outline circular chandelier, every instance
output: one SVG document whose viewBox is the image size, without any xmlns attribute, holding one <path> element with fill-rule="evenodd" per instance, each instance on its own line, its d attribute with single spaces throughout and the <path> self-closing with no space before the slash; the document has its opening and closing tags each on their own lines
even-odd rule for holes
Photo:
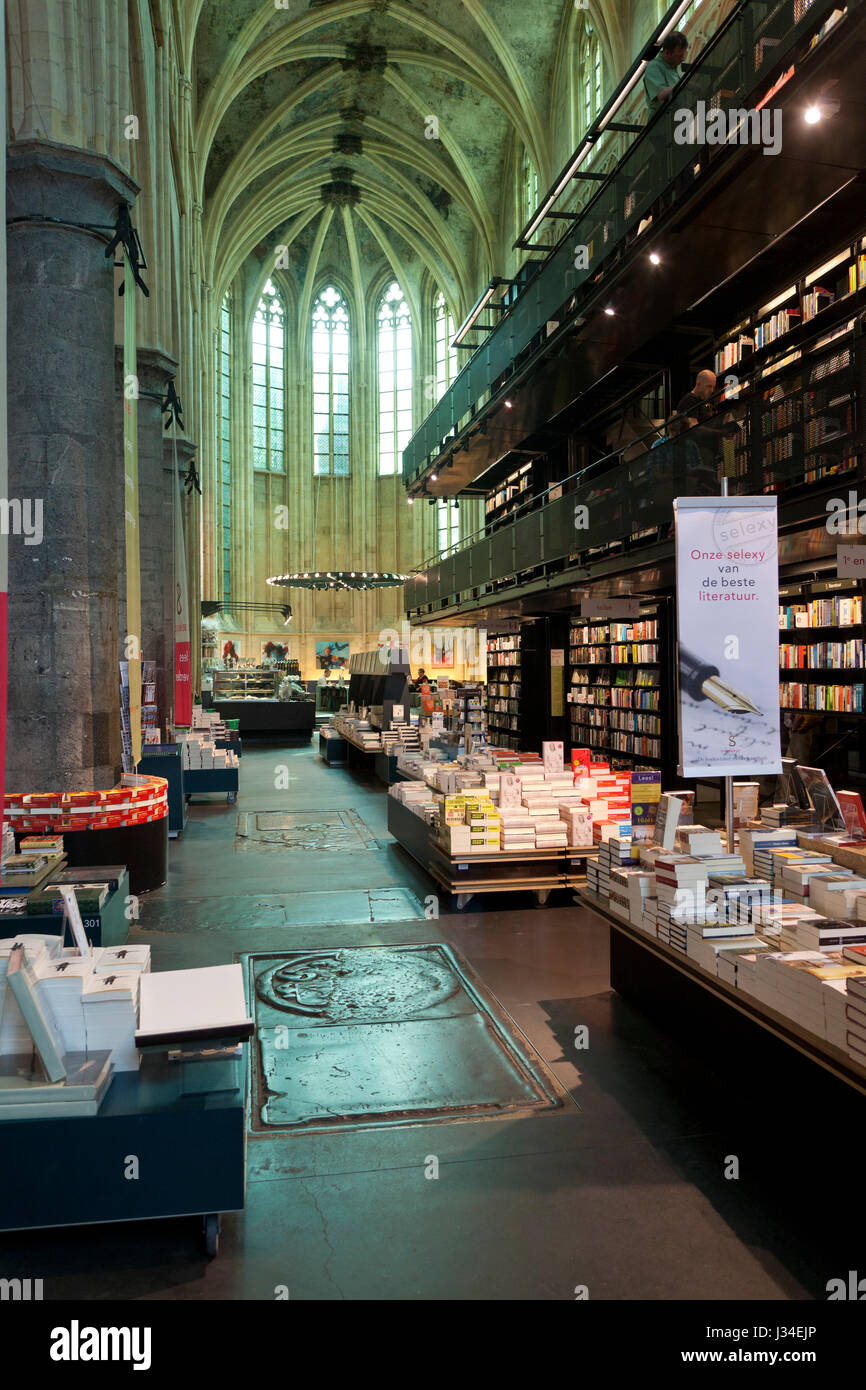
<svg viewBox="0 0 866 1390">
<path fill-rule="evenodd" d="M 391 572 L 377 572 L 341 571 L 319 572 L 308 571 L 267 578 L 268 585 L 306 589 L 321 590 L 335 589 L 340 590 L 359 590 L 398 587 L 404 584 L 410 576 Z"/>
</svg>

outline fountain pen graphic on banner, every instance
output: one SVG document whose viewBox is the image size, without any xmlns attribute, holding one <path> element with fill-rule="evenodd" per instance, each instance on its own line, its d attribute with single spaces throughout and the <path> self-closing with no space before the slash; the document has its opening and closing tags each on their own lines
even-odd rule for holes
<svg viewBox="0 0 866 1390">
<path fill-rule="evenodd" d="M 698 702 L 708 698 L 726 712 L 759 714 L 760 710 L 741 692 L 721 680 L 719 668 L 697 657 L 685 648 L 679 647 L 679 670 L 682 689 Z"/>
</svg>

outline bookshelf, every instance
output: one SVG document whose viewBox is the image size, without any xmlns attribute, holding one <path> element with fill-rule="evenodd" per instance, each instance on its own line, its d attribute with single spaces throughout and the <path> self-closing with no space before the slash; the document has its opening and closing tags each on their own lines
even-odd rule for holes
<svg viewBox="0 0 866 1390">
<path fill-rule="evenodd" d="M 672 767 L 672 734 L 663 706 L 662 688 L 667 680 L 668 650 L 668 617 L 666 604 L 658 603 L 638 620 L 629 621 L 572 619 L 569 640 L 569 682 L 568 693 L 571 746 L 589 746 L 610 758 L 612 765 L 631 769 L 637 766 L 665 769 L 666 774 Z"/>
<path fill-rule="evenodd" d="M 740 482 L 733 490 L 779 492 L 855 471 L 861 454 L 855 373 L 861 353 L 858 316 L 866 304 L 866 239 L 862 236 L 807 272 L 723 333 L 716 343 L 715 370 L 725 388 L 723 410 L 732 409 L 741 423 L 740 434 L 724 444 L 725 475 Z"/>
<path fill-rule="evenodd" d="M 515 511 L 533 495 L 533 464 L 530 460 L 508 475 L 487 497 L 485 503 L 485 523 L 491 526 L 501 521 Z"/>
<path fill-rule="evenodd" d="M 864 601 L 862 582 L 840 579 L 781 586 L 780 592 L 779 628 L 780 650 L 780 705 L 783 712 L 816 714 L 843 718 L 865 714 L 863 657 L 866 635 L 863 618 Z"/>
<path fill-rule="evenodd" d="M 488 738 L 492 744 L 515 750 L 521 748 L 521 636 L 519 632 L 487 636 L 487 682 L 485 708 Z"/>
</svg>

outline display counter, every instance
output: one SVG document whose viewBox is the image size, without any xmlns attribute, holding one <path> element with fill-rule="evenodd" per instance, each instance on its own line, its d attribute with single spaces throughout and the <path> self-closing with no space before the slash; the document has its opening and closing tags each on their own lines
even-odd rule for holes
<svg viewBox="0 0 866 1390">
<path fill-rule="evenodd" d="M 481 893 L 531 891 L 539 905 L 545 905 L 551 889 L 576 887 L 585 882 L 585 861 L 598 853 L 596 848 L 566 848 L 513 852 L 503 851 L 452 858 L 435 840 L 430 825 L 412 812 L 393 796 L 388 796 L 388 829 L 395 839 L 451 897 L 453 910 L 462 910 L 473 897 Z"/>
<path fill-rule="evenodd" d="M 213 707 L 222 719 L 238 719 L 238 731 L 242 734 L 263 733 L 286 734 L 306 741 L 310 740 L 315 724 L 315 703 L 311 701 L 285 701 L 265 699 L 215 699 Z"/>
<path fill-rule="evenodd" d="M 697 1019 L 704 1036 L 728 1041 L 732 1029 L 747 1026 L 746 1041 L 755 1046 L 757 1029 L 767 1034 L 866 1096 L 866 1071 L 845 1052 L 808 1031 L 748 993 L 731 986 L 689 958 L 610 913 L 606 899 L 579 887 L 576 895 L 579 902 L 592 910 L 610 926 L 610 988 L 666 1021 Z M 707 999 L 716 1001 L 715 1015 L 720 1026 L 713 1028 Z"/>
<path fill-rule="evenodd" d="M 121 784 L 112 789 L 61 793 L 7 793 L 5 814 L 15 834 L 17 850 L 23 836 L 34 834 L 62 834 L 69 868 L 105 864 L 127 864 L 130 892 L 135 894 L 161 886 L 166 880 L 168 836 L 168 783 L 163 776 L 124 774 Z"/>
</svg>

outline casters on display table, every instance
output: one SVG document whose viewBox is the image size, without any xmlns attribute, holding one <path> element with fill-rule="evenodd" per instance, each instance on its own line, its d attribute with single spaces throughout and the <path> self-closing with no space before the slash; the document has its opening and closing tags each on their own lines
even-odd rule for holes
<svg viewBox="0 0 866 1390">
<path fill-rule="evenodd" d="M 205 1253 L 210 1258 L 214 1258 L 218 1253 L 221 1222 L 219 1213 L 206 1214 L 203 1220 L 203 1237 Z"/>
</svg>

